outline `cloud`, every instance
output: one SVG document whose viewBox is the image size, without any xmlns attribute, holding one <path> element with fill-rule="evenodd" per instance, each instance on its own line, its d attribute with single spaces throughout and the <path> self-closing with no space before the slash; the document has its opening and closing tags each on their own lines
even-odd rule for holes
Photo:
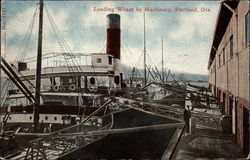
<svg viewBox="0 0 250 160">
<path fill-rule="evenodd" d="M 191 13 L 186 12 L 182 14 L 178 17 L 178 25 L 175 30 L 171 31 L 169 35 L 169 37 L 175 40 L 185 39 L 186 40 L 191 40 L 195 34 L 198 34 L 203 37 L 207 37 L 208 36 L 212 33 L 215 26 L 215 22 L 218 9 L 218 5 L 217 7 L 216 5 L 211 8 L 211 12 L 201 12 L 200 10 L 203 6 L 207 6 L 206 5 L 201 3 L 196 6 L 193 7 L 198 9 L 199 12 L 189 12 Z"/>
<path fill-rule="evenodd" d="M 128 66 L 132 67 L 143 68 L 143 52 L 140 48 L 130 47 L 122 47 L 121 50 L 121 63 Z"/>
<path fill-rule="evenodd" d="M 36 48 L 38 41 L 37 43 L 38 31 L 38 22 L 39 12 L 38 14 L 39 9 L 33 6 L 34 7 L 30 7 L 26 10 L 17 14 L 16 16 L 11 19 L 7 19 L 7 39 L 10 40 L 20 41 L 20 43 L 16 43 L 15 46 L 9 44 L 10 48 L 8 47 L 9 52 L 12 55 L 8 54 L 7 58 L 12 61 L 14 60 L 21 46 L 16 45 L 21 43 L 21 42 L 24 38 L 27 31 L 32 21 L 32 18 L 36 17 L 35 19 L 32 33 L 31 35 L 27 53 L 26 57 L 32 57 L 36 56 L 37 48 Z M 43 53 L 54 52 L 60 52 L 61 50 L 58 44 L 55 34 L 54 30 L 51 25 L 51 21 L 49 19 L 47 12 L 46 6 L 45 5 L 44 10 L 43 35 Z M 56 31 L 60 31 L 67 42 L 68 46 L 72 49 L 76 48 L 73 42 L 73 41 L 64 37 L 67 37 L 67 32 L 69 28 L 69 24 L 66 23 L 66 19 L 67 20 L 69 16 L 66 12 L 61 9 L 56 10 L 56 11 L 50 8 L 48 8 L 49 13 L 57 27 Z M 35 10 L 36 12 L 36 16 L 35 15 Z M 11 43 L 11 41 L 7 42 Z M 27 38 L 26 41 L 24 42 L 27 42 Z"/>
<path fill-rule="evenodd" d="M 9 20 L 7 18 L 7 23 L 8 37 L 11 38 L 14 36 L 20 35 L 24 35 L 33 17 L 36 10 L 36 8 L 32 7 L 31 7 L 26 10 L 18 14 L 14 18 Z"/>
<path fill-rule="evenodd" d="M 100 41 L 92 44 L 90 43 L 86 43 L 77 49 L 82 53 L 105 53 L 106 51 L 106 45 L 104 44 Z"/>
<path fill-rule="evenodd" d="M 37 36 L 38 32 L 38 20 L 39 14 L 38 12 L 39 8 L 36 13 L 35 15 L 36 8 L 34 7 L 29 7 L 28 9 L 18 14 L 13 19 L 7 20 L 7 24 L 8 36 L 9 39 L 15 37 L 15 36 L 19 36 L 24 37 L 24 36 L 30 25 L 34 16 L 36 15 L 33 28 L 32 36 Z M 48 9 L 50 14 L 54 21 L 56 21 L 56 25 L 57 27 L 62 33 L 67 31 L 69 26 L 70 25 L 66 23 L 68 16 L 67 12 L 66 12 L 62 10 L 53 11 L 52 9 Z M 53 34 L 54 30 L 52 29 L 51 24 L 48 18 L 46 9 L 44 9 L 44 13 L 43 32 L 44 30 L 43 35 L 44 37 L 48 37 L 49 35 Z"/>
<path fill-rule="evenodd" d="M 190 44 L 189 48 L 185 46 L 179 47 L 175 47 L 170 44 L 165 42 L 164 45 L 163 57 L 164 61 L 164 68 L 174 71 L 190 73 L 201 74 L 206 74 L 207 72 L 206 63 L 207 65 L 208 54 L 206 54 L 206 53 L 209 48 L 209 47 L 206 43 L 196 44 Z M 121 59 L 123 64 L 133 67 L 136 67 L 142 69 L 143 67 L 143 50 L 139 48 L 127 47 L 129 48 L 122 48 L 121 51 Z M 155 46 L 151 47 L 147 49 L 147 65 L 150 67 L 157 67 L 160 72 L 161 68 L 162 57 L 161 52 L 162 54 L 161 45 L 161 41 L 160 39 L 157 41 L 155 41 Z"/>
<path fill-rule="evenodd" d="M 17 54 L 19 50 L 19 48 L 15 47 L 10 47 L 12 48 L 8 48 L 8 51 L 4 53 L 6 54 L 1 56 L 5 56 L 3 57 L 9 62 L 13 63 L 15 61 Z"/>
<path fill-rule="evenodd" d="M 69 7 L 65 7 L 62 2 L 57 9 L 52 7 L 48 9 L 57 26 L 73 52 L 82 53 L 95 53 L 106 52 L 106 15 L 110 13 L 117 13 L 121 15 L 122 46 L 121 51 L 122 62 L 133 67 L 143 68 L 143 13 L 131 12 L 117 12 L 116 7 L 143 7 L 147 3 L 135 2 L 126 3 L 113 1 L 104 1 L 102 2 L 88 2 L 81 6 L 76 3 Z M 212 37 L 218 6 L 213 4 L 212 13 L 183 13 L 179 14 L 171 13 L 171 14 L 151 12 L 146 12 L 146 33 L 147 53 L 150 58 L 147 57 L 148 65 L 155 66 L 161 69 L 161 37 L 165 37 L 164 50 L 164 58 L 165 66 L 173 70 L 196 73 L 207 73 L 206 69 L 208 56 L 208 52 L 210 44 L 207 40 Z M 18 37 L 24 36 L 35 10 L 33 6 L 18 14 L 13 18 L 8 20 L 8 38 Z M 59 46 L 46 14 L 44 17 L 43 53 L 54 52 L 60 52 L 61 50 Z M 37 29 L 38 21 L 34 27 L 33 35 L 34 41 L 32 45 L 37 46 Z M 168 6 L 169 2 L 159 2 L 146 5 L 154 7 L 161 6 Z M 115 8 L 114 12 L 106 11 L 94 11 L 92 7 L 101 8 Z M 84 9 L 76 12 L 79 17 L 71 19 L 75 8 Z M 29 56 L 36 56 L 36 46 L 34 50 L 31 48 Z M 196 7 L 207 6 L 206 3 L 200 2 L 199 4 L 195 3 Z M 17 46 L 14 46 L 10 51 L 17 52 Z M 199 40 L 197 36 L 206 39 L 206 41 Z M 170 5 L 175 6 L 174 1 Z M 124 42 L 128 43 L 125 46 Z M 194 64 L 197 66 L 194 69 Z"/>
<path fill-rule="evenodd" d="M 123 13 L 119 15 L 123 16 L 122 17 L 121 26 L 122 24 L 122 29 L 126 29 L 124 30 L 128 32 L 128 33 L 135 34 L 141 34 L 143 33 L 144 23 L 143 13 L 135 14 L 137 13 L 135 13 L 131 15 L 125 14 L 127 13 Z M 156 16 L 151 15 L 153 14 L 148 14 L 146 13 L 145 17 L 146 21 L 145 24 L 147 32 L 157 31 L 160 25 L 160 18 Z"/>
<path fill-rule="evenodd" d="M 180 72 L 187 72 L 192 73 L 203 74 L 207 73 L 207 69 L 206 67 L 208 56 L 208 54 L 206 54 L 208 49 L 209 48 L 207 44 L 203 43 L 199 44 L 190 44 L 190 46 L 188 47 L 173 47 L 169 45 L 167 45 L 165 54 L 165 62 L 166 66 Z"/>
<path fill-rule="evenodd" d="M 207 64 L 209 52 L 210 42 L 209 42 L 212 38 L 216 20 L 216 16 L 218 11 L 219 5 L 214 5 L 210 8 L 212 12 L 206 12 L 190 13 L 180 14 L 176 28 L 169 33 L 167 39 L 174 45 L 167 45 L 167 53 L 170 57 L 166 64 L 169 64 L 169 67 L 173 68 L 178 71 L 184 72 L 188 72 L 202 74 L 207 74 Z M 198 10 L 204 6 L 208 7 L 210 6 L 206 4 L 200 3 L 193 8 L 198 7 Z"/>
<path fill-rule="evenodd" d="M 55 23 L 57 27 L 60 31 L 61 33 L 66 32 L 68 31 L 70 24 L 67 23 L 67 18 L 68 20 L 70 11 L 68 9 L 68 11 L 61 9 L 54 9 L 47 7 L 48 9 L 47 11 L 45 7 L 44 15 L 45 13 L 44 20 L 45 29 L 44 27 L 45 32 L 49 28 L 52 33 L 50 21 L 49 22 L 48 13 L 47 15 L 48 11 L 50 15 Z"/>
<path fill-rule="evenodd" d="M 104 2 L 103 2 L 98 5 L 92 5 L 88 6 L 87 12 L 82 18 L 82 24 L 88 28 L 93 27 L 99 27 L 104 28 L 106 25 L 106 15 L 114 12 L 108 11 L 94 11 L 94 7 L 97 8 L 105 8 L 103 7 L 110 8 L 115 8 L 115 2 L 111 1 L 106 1 Z"/>
<path fill-rule="evenodd" d="M 143 12 L 139 13 L 135 12 L 130 12 L 132 13 L 119 11 L 118 12 L 117 7 L 126 7 L 126 4 L 120 5 L 117 4 L 113 1 L 107 1 L 100 3 L 98 5 L 88 6 L 90 7 L 88 11 L 82 19 L 83 25 L 89 28 L 91 27 L 95 27 L 106 28 L 106 15 L 110 14 L 111 13 L 116 13 L 120 15 L 121 17 L 121 28 L 123 32 L 126 32 L 132 34 L 138 34 L 142 32 L 143 32 Z M 147 30 L 155 31 L 160 26 L 160 22 L 158 18 L 158 17 L 150 15 L 151 14 L 146 14 L 146 18 L 148 19 L 147 24 Z M 102 8 L 108 10 L 108 11 L 94 11 L 94 7 L 97 10 L 98 8 Z M 113 8 L 113 12 L 111 11 Z"/>
</svg>

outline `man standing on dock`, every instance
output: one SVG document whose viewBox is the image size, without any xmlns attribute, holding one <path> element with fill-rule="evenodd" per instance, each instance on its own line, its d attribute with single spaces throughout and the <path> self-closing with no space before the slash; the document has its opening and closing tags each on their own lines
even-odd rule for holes
<svg viewBox="0 0 250 160">
<path fill-rule="evenodd" d="M 191 113 L 188 105 L 186 109 L 185 107 L 184 113 L 183 116 L 184 114 L 184 119 L 185 123 L 186 133 L 189 133 L 189 120 L 191 117 Z"/>
</svg>

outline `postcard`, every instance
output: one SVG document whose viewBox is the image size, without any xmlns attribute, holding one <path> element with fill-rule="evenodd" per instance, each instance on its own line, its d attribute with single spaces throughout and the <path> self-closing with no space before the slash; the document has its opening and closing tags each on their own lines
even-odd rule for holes
<svg viewBox="0 0 250 160">
<path fill-rule="evenodd" d="M 47 0 L 25 1 L 3 0 L 1 4 L 0 101 L 0 159 L 172 159 L 176 160 L 187 159 L 249 159 L 250 89 L 249 83 L 250 67 L 249 51 L 250 45 L 250 26 L 249 1 L 242 0 L 236 1 L 110 1 L 53 1 Z"/>
</svg>

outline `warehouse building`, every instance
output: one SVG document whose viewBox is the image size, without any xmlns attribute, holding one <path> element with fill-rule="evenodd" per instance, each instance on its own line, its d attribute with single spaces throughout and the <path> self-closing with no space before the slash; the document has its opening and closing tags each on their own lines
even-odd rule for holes
<svg viewBox="0 0 250 160">
<path fill-rule="evenodd" d="M 250 104 L 250 90 L 249 86 L 250 68 L 249 50 L 250 46 L 250 24 L 249 1 L 241 0 L 243 1 L 226 1 L 222 2 L 218 13 L 217 20 L 212 43 L 208 65 L 210 87 L 214 95 L 216 95 L 224 105 L 225 109 L 225 114 L 232 116 L 232 133 L 234 136 L 236 142 L 243 151 L 247 154 L 249 153 L 249 142 Z"/>
</svg>

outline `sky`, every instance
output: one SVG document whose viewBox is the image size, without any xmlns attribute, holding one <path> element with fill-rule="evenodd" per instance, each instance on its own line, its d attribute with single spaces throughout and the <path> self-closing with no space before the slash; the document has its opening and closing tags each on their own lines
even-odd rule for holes
<svg viewBox="0 0 250 160">
<path fill-rule="evenodd" d="M 143 12 L 146 6 L 152 9 L 159 9 L 149 12 L 145 10 L 145 21 L 147 64 L 150 67 L 156 67 L 161 68 L 162 46 L 163 39 L 163 52 L 164 68 L 179 72 L 201 74 L 208 74 L 207 66 L 211 44 L 212 43 L 217 14 L 220 6 L 219 1 L 45 1 L 45 5 L 49 12 L 57 28 L 73 53 L 105 53 L 106 49 L 106 16 L 110 13 L 118 13 L 121 17 L 121 62 L 126 65 L 141 68 L 143 67 L 143 54 L 144 48 L 143 33 L 144 29 L 143 20 Z M 6 29 L 2 30 L 1 39 L 3 56 L 9 61 L 14 61 L 23 45 L 24 39 L 31 23 L 38 5 L 38 1 L 6 1 L 2 3 L 2 7 L 5 11 L 5 17 L 2 17 L 2 27 L 5 22 Z M 46 11 L 44 10 L 43 54 L 54 52 L 60 52 L 60 48 Z M 34 22 L 29 44 L 25 53 L 18 56 L 23 59 L 36 56 L 37 46 L 38 22 L 38 14 Z M 118 11 L 116 7 L 130 8 L 129 11 Z M 191 8 L 198 12 L 188 12 Z M 159 11 L 160 8 L 165 10 Z M 140 12 L 136 8 L 142 10 Z"/>
</svg>

